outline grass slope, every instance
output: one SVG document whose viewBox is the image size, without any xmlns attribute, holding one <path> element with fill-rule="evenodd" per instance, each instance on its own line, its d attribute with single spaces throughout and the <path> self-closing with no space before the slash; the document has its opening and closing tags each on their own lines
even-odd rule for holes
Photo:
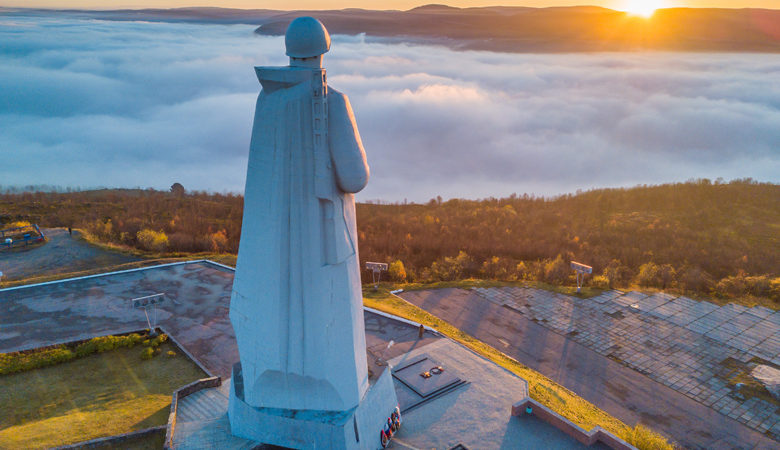
<svg viewBox="0 0 780 450">
<path fill-rule="evenodd" d="M 191 361 L 179 352 L 175 357 L 168 357 L 165 352 L 178 350 L 170 343 L 160 345 L 161 354 L 150 360 L 141 360 L 141 347 L 123 348 L 90 356 L 54 366 L 0 377 L 0 448 L 45 448 L 128 432 L 165 424 L 168 417 L 172 391 L 206 375 Z"/>
<path fill-rule="evenodd" d="M 576 293 L 576 286 L 555 285 L 539 281 L 502 281 L 496 280 L 466 279 L 464 280 L 444 281 L 429 283 L 397 283 L 393 284 L 385 283 L 381 283 L 381 287 L 388 291 L 395 289 L 403 289 L 406 291 L 423 290 L 445 288 L 459 288 L 466 289 L 474 287 L 480 287 L 484 288 L 493 287 L 504 287 L 511 286 L 541 289 L 566 295 L 582 298 L 589 298 L 601 294 L 605 290 L 589 286 L 583 286 L 580 293 Z"/>
</svg>

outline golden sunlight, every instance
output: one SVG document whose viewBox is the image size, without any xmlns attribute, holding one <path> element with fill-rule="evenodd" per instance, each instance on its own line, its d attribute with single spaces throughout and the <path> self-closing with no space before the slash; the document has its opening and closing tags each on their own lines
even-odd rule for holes
<svg viewBox="0 0 780 450">
<path fill-rule="evenodd" d="M 623 8 L 629 14 L 641 16 L 647 18 L 651 17 L 657 9 L 664 7 L 665 0 L 625 0 Z"/>
</svg>

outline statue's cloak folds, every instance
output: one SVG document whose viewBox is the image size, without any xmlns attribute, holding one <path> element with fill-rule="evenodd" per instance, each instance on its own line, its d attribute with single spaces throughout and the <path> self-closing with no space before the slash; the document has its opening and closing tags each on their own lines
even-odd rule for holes
<svg viewBox="0 0 780 450">
<path fill-rule="evenodd" d="M 230 315 L 237 338 L 242 367 L 245 401 L 255 407 L 342 411 L 356 406 L 368 387 L 365 340 L 353 192 L 360 191 L 367 181 L 369 169 L 347 97 L 326 87 L 324 69 L 286 68 L 256 68 L 263 89 L 258 97 L 249 158 L 241 239 L 231 303 Z"/>
</svg>

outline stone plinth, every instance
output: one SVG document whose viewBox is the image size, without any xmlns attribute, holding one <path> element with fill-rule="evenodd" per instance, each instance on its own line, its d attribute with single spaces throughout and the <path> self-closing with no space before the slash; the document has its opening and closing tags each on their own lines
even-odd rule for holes
<svg viewBox="0 0 780 450">
<path fill-rule="evenodd" d="M 396 395 L 390 370 L 386 369 L 369 388 L 357 407 L 344 411 L 293 410 L 287 409 L 253 407 L 245 402 L 244 397 L 241 363 L 234 365 L 228 412 L 230 419 L 231 431 L 234 435 L 262 443 L 301 449 L 319 448 L 338 449 L 381 449 L 380 432 L 397 404 Z"/>
</svg>

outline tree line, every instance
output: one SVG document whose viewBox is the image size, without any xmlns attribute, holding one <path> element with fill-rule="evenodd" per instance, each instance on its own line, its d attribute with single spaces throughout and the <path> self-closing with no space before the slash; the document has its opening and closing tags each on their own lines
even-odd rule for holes
<svg viewBox="0 0 780 450">
<path fill-rule="evenodd" d="M 621 287 L 635 284 L 730 296 L 753 295 L 780 299 L 780 185 L 744 179 L 725 182 L 702 179 L 681 183 L 618 189 L 602 189 L 549 198 L 526 195 L 472 200 L 435 198 L 425 204 L 357 204 L 360 261 L 392 262 L 390 276 L 399 281 L 429 281 L 483 278 L 502 280 L 541 280 L 562 284 L 574 280 L 568 262 L 574 260 L 593 266 L 594 276 L 587 281 L 601 287 Z M 83 228 L 100 240 L 153 252 L 237 252 L 244 200 L 240 195 L 187 192 L 176 184 L 171 192 L 151 190 L 106 190 L 71 192 L 10 192 L 0 195 L 0 223 L 27 220 L 47 227 L 68 226 Z"/>
</svg>

